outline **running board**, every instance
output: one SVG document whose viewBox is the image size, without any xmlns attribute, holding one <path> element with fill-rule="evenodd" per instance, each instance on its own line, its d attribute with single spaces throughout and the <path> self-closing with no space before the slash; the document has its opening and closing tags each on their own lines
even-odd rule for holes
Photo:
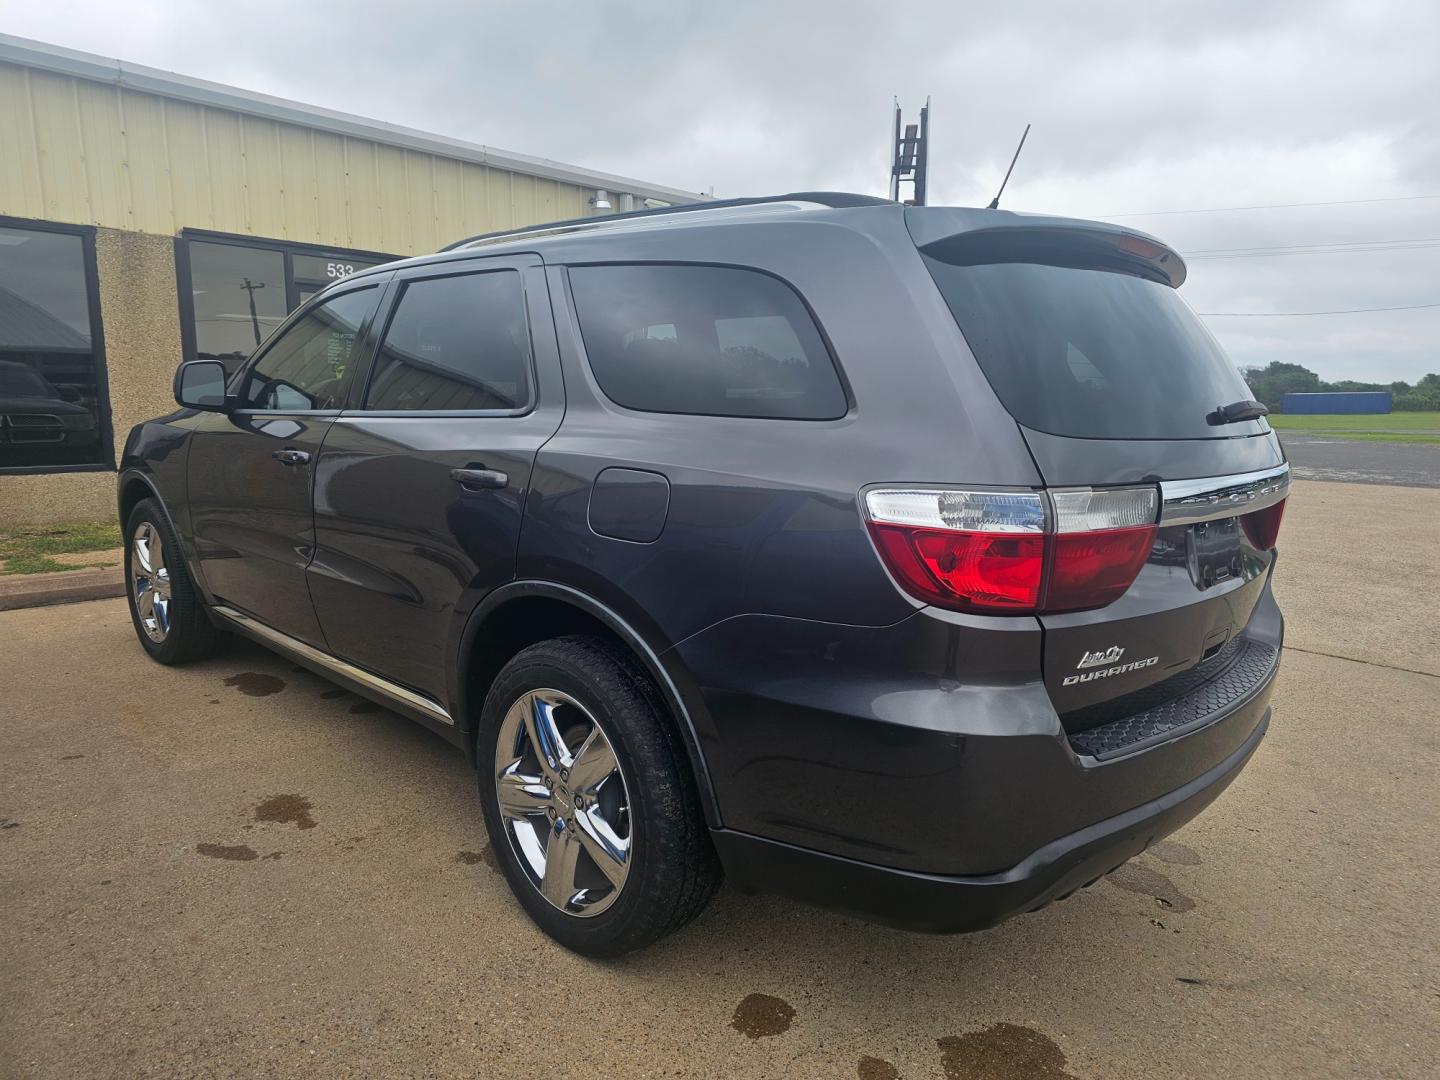
<svg viewBox="0 0 1440 1080">
<path fill-rule="evenodd" d="M 444 725 L 453 726 L 454 721 L 448 712 L 432 699 L 364 670 L 275 629 L 239 611 L 224 605 L 216 605 L 209 610 L 247 636 L 294 659 L 353 684 L 403 709 Z"/>
</svg>

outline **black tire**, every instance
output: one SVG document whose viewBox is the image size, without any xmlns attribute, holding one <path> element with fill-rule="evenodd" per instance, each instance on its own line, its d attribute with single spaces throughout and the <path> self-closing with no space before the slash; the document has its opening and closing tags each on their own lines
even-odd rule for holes
<svg viewBox="0 0 1440 1080">
<path fill-rule="evenodd" d="M 642 948 L 680 929 L 704 908 L 720 884 L 723 875 L 711 844 L 686 756 L 655 686 L 629 653 L 617 644 L 599 637 L 573 636 L 542 642 L 520 651 L 502 670 L 489 690 L 477 732 L 477 762 L 482 810 L 492 849 L 518 901 L 536 924 L 567 949 L 590 957 L 614 957 Z M 627 877 L 612 904 L 600 913 L 584 917 L 567 913 L 546 900 L 523 868 L 501 816 L 496 788 L 497 742 L 506 713 L 525 693 L 543 688 L 560 691 L 580 704 L 608 738 L 626 782 L 629 797 L 630 863 Z"/>
<path fill-rule="evenodd" d="M 166 665 L 177 665 L 208 657 L 216 652 L 223 638 L 212 624 L 186 566 L 178 540 L 162 507 L 153 499 L 144 499 L 135 506 L 125 524 L 125 569 L 128 603 L 133 625 L 141 646 L 153 660 Z M 137 603 L 136 577 L 145 571 L 137 563 L 136 538 L 146 526 L 160 539 L 164 565 L 168 573 L 170 594 L 167 610 L 167 628 L 162 641 L 154 640 L 147 630 Z"/>
</svg>

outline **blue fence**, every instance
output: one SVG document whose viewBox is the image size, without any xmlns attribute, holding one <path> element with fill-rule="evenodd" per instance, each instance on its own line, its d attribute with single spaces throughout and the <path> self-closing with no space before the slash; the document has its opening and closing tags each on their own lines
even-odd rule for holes
<svg viewBox="0 0 1440 1080">
<path fill-rule="evenodd" d="M 1283 393 L 1280 411 L 1285 414 L 1382 414 L 1392 412 L 1392 393 L 1386 392 Z"/>
</svg>

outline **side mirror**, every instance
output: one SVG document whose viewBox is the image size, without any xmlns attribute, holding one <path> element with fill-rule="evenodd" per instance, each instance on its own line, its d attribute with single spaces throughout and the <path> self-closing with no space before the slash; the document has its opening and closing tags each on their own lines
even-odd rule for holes
<svg viewBox="0 0 1440 1080">
<path fill-rule="evenodd" d="M 206 411 L 225 412 L 229 410 L 230 403 L 226 395 L 227 376 L 223 363 L 213 360 L 199 360 L 183 363 L 177 370 L 174 381 L 174 395 L 177 402 L 184 407 Z"/>
</svg>

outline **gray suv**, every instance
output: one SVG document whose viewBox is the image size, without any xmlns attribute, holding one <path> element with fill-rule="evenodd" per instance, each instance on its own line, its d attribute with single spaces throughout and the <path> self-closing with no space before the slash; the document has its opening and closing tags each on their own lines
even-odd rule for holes
<svg viewBox="0 0 1440 1080">
<path fill-rule="evenodd" d="M 742 890 L 773 890 L 904 927 L 973 931 L 1064 896 L 1103 875 L 1193 817 L 1236 776 L 1265 734 L 1283 627 L 1270 585 L 1289 476 L 1281 446 L 1234 368 L 1177 294 L 1186 266 L 1160 241 L 1114 225 L 988 210 L 908 207 L 860 196 L 808 193 L 569 222 L 464 241 L 443 252 L 362 272 L 316 295 L 234 372 L 210 360 L 184 364 L 175 378 L 180 411 L 134 428 L 124 454 L 118 492 L 137 639 L 153 660 L 172 664 L 209 654 L 228 632 L 245 635 L 420 722 L 461 748 L 478 769 L 481 812 L 498 862 L 523 909 L 562 944 L 591 955 L 618 955 L 678 928 L 702 909 L 725 873 Z"/>
</svg>

